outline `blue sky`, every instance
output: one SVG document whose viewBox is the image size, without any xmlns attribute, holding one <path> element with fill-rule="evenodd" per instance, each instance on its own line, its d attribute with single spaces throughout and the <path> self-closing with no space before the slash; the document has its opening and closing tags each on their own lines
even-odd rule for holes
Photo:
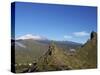
<svg viewBox="0 0 100 75">
<path fill-rule="evenodd" d="M 15 18 L 15 37 L 24 36 L 22 35 L 30 34 L 43 36 L 49 38 L 47 39 L 58 40 L 67 40 L 76 42 L 83 43 L 87 41 L 88 38 L 89 40 L 89 36 L 92 30 L 93 31 L 97 31 L 97 8 L 95 7 L 78 6 L 62 5 L 46 4 L 30 3 L 16 2 L 15 11 L 16 11 Z"/>
</svg>

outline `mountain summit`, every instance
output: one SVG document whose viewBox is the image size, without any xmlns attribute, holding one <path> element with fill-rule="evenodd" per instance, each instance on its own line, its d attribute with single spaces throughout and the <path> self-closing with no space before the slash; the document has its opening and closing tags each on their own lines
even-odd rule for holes
<svg viewBox="0 0 100 75">
<path fill-rule="evenodd" d="M 29 34 L 26 34 L 26 35 L 16 38 L 18 40 L 24 40 L 28 39 L 39 40 L 47 40 L 47 38 L 42 36 Z"/>
</svg>

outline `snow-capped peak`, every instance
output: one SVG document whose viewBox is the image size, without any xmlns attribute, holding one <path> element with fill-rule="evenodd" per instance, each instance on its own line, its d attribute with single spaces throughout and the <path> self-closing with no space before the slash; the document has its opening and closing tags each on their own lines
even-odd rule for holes
<svg viewBox="0 0 100 75">
<path fill-rule="evenodd" d="M 21 40 L 19 39 L 23 40 L 27 39 L 40 40 L 46 40 L 48 39 L 42 36 L 34 35 L 30 34 L 26 34 L 26 35 L 16 38 L 16 40 Z"/>
</svg>

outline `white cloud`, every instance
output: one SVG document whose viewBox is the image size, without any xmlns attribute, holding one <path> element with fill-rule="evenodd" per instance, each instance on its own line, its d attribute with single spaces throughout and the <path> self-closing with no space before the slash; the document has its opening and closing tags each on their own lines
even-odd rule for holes
<svg viewBox="0 0 100 75">
<path fill-rule="evenodd" d="M 84 31 L 82 31 L 80 32 L 74 32 L 73 34 L 78 37 L 86 36 L 90 36 L 88 35 L 90 34 Z"/>
<path fill-rule="evenodd" d="M 66 35 L 64 37 L 65 39 L 69 39 L 73 37 L 72 36 Z"/>
</svg>

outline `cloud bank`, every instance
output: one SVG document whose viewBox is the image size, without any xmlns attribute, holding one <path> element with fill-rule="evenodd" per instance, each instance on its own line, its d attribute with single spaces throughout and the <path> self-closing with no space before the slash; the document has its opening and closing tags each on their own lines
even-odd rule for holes
<svg viewBox="0 0 100 75">
<path fill-rule="evenodd" d="M 86 31 L 83 31 L 79 32 L 74 32 L 73 35 L 78 37 L 89 36 L 89 33 L 85 32 Z"/>
</svg>

